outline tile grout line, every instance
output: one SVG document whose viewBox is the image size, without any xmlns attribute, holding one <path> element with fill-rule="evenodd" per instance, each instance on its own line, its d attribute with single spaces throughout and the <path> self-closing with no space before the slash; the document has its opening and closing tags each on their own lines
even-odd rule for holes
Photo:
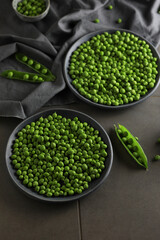
<svg viewBox="0 0 160 240">
<path fill-rule="evenodd" d="M 78 220 L 79 230 L 79 234 L 80 240 L 82 240 L 82 227 L 81 218 L 80 207 L 80 203 L 78 199 L 77 201 L 78 215 Z"/>
</svg>

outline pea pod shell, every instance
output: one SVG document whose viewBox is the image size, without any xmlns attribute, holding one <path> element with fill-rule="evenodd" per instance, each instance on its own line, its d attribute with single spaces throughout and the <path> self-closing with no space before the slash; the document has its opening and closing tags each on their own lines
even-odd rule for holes
<svg viewBox="0 0 160 240">
<path fill-rule="evenodd" d="M 14 70 L 7 70 L 3 72 L 2 71 L 1 76 L 2 76 L 9 79 L 13 79 L 22 81 L 36 83 L 40 83 L 46 81 L 50 81 L 50 79 L 48 78 L 37 74 L 25 72 L 22 72 Z M 43 81 L 41 81 L 37 79 L 38 80 L 33 80 L 33 78 L 36 74 L 40 79 L 40 77 L 43 78 Z M 10 72 L 13 72 L 13 76 L 11 77 L 8 76 L 9 71 Z M 26 74 L 30 76 L 29 77 L 28 79 L 24 79 L 24 75 Z"/>
<path fill-rule="evenodd" d="M 21 53 L 16 53 L 15 56 L 17 60 L 18 61 L 24 64 L 30 68 L 37 72 L 43 76 L 50 78 L 50 82 L 51 81 L 55 80 L 55 77 L 50 70 L 40 63 L 35 60 L 30 58 L 30 57 L 27 56 L 28 59 L 27 62 L 23 61 L 22 58 L 27 55 L 25 55 Z M 39 69 L 47 69 L 47 73 L 45 74 L 44 74 L 38 69 L 37 69 L 33 66 L 37 64 L 40 64 L 41 66 L 41 68 Z M 30 60 L 33 60 L 34 64 L 33 62 L 33 65 L 30 65 L 26 63 Z"/>
<path fill-rule="evenodd" d="M 118 124 L 120 125 L 118 125 L 120 130 L 122 130 L 122 134 L 123 132 L 127 132 L 128 134 L 128 136 L 127 137 L 132 139 L 133 141 L 133 145 L 138 147 L 138 151 L 139 155 L 142 159 L 143 162 L 140 162 L 132 153 L 128 148 L 126 144 L 122 141 L 121 137 L 118 132 L 118 129 L 115 124 L 115 130 L 116 134 L 120 141 L 128 152 L 137 163 L 147 169 L 148 169 L 148 163 L 147 158 L 141 146 L 137 141 L 133 135 L 122 125 Z"/>
</svg>

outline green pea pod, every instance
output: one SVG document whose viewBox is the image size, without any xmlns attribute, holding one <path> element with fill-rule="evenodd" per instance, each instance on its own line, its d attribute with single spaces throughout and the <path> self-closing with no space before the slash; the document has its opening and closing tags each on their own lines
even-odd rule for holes
<svg viewBox="0 0 160 240">
<path fill-rule="evenodd" d="M 40 83 L 46 81 L 50 81 L 50 78 L 43 76 L 42 76 L 38 74 L 30 73 L 26 72 L 22 72 L 14 70 L 7 70 L 3 72 L 2 71 L 1 76 L 2 76 L 9 79 L 13 79 L 23 81 L 35 83 Z"/>
<path fill-rule="evenodd" d="M 126 149 L 128 152 L 137 163 L 143 167 L 147 169 L 148 169 L 148 163 L 147 158 L 141 146 L 137 141 L 135 137 L 122 125 L 119 124 L 118 126 L 119 128 L 116 127 L 116 124 L 115 126 L 115 130 L 116 134 L 120 141 Z"/>
<path fill-rule="evenodd" d="M 18 61 L 24 64 L 30 68 L 37 72 L 43 76 L 50 78 L 50 81 L 54 81 L 55 79 L 55 77 L 50 70 L 40 63 L 35 60 L 34 60 L 27 56 L 21 53 L 16 53 L 15 56 Z"/>
</svg>

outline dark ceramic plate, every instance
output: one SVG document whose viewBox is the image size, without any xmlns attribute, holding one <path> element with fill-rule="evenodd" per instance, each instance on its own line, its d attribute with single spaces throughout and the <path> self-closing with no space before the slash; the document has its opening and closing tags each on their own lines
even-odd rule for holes
<svg viewBox="0 0 160 240">
<path fill-rule="evenodd" d="M 7 144 L 6 151 L 6 163 L 9 174 L 11 178 L 16 185 L 23 192 L 29 196 L 36 199 L 42 200 L 48 202 L 62 202 L 75 200 L 80 198 L 90 193 L 100 186 L 108 176 L 111 169 L 113 158 L 113 154 L 112 145 L 109 136 L 100 124 L 92 118 L 85 114 L 77 111 L 66 109 L 50 109 L 36 114 L 28 118 L 19 124 L 14 130 L 10 136 Z M 16 138 L 16 134 L 24 127 L 32 122 L 38 120 L 41 116 L 45 117 L 49 115 L 54 113 L 54 112 L 68 118 L 71 118 L 78 117 L 80 121 L 89 123 L 89 124 L 100 132 L 100 135 L 105 143 L 108 145 L 107 151 L 108 155 L 106 158 L 105 163 L 105 168 L 102 173 L 99 179 L 94 180 L 90 183 L 89 188 L 84 191 L 80 194 L 72 195 L 74 196 L 58 197 L 46 197 L 42 195 L 39 194 L 30 188 L 29 188 L 22 184 L 20 180 L 19 180 L 16 175 L 16 171 L 12 166 L 10 157 L 12 154 L 12 146 Z"/>
<path fill-rule="evenodd" d="M 157 51 L 153 45 L 147 40 L 139 35 L 131 31 L 123 29 L 104 29 L 94 32 L 90 33 L 86 35 L 85 35 L 76 41 L 71 47 L 67 53 L 64 62 L 64 69 L 63 67 L 64 75 L 65 79 L 68 86 L 73 93 L 80 99 L 87 103 L 97 107 L 108 109 L 117 109 L 129 107 L 139 103 L 145 100 L 153 94 L 156 89 L 157 89 L 160 82 L 160 59 Z M 158 73 L 156 79 L 156 83 L 153 89 L 152 89 L 145 95 L 138 100 L 131 103 L 121 105 L 117 106 L 112 106 L 96 103 L 88 99 L 81 95 L 78 91 L 72 84 L 72 80 L 68 72 L 70 62 L 70 58 L 73 52 L 83 43 L 89 40 L 94 36 L 98 34 L 101 34 L 105 32 L 111 33 L 115 33 L 117 31 L 124 32 L 124 31 L 135 35 L 136 36 L 140 38 L 138 39 L 144 40 L 148 43 L 152 51 L 153 56 L 157 58 L 158 60 L 158 64 L 157 62 L 158 67 L 158 69 L 157 67 Z"/>
</svg>

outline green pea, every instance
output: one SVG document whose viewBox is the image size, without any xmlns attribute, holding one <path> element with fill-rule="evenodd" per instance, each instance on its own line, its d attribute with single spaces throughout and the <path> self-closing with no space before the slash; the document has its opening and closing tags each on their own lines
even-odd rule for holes
<svg viewBox="0 0 160 240">
<path fill-rule="evenodd" d="M 156 155 L 154 158 L 154 160 L 158 161 L 159 159 L 160 161 L 160 155 Z"/>
<path fill-rule="evenodd" d="M 29 78 L 29 74 L 24 74 L 24 75 L 23 79 L 26 80 L 30 79 Z"/>
<path fill-rule="evenodd" d="M 23 56 L 22 61 L 26 62 L 28 59 L 28 57 L 27 56 Z"/>
<path fill-rule="evenodd" d="M 21 165 L 20 163 L 16 163 L 15 166 L 16 169 L 18 169 L 22 166 Z"/>
<path fill-rule="evenodd" d="M 34 62 L 31 58 L 28 62 L 29 65 L 33 65 Z"/>
<path fill-rule="evenodd" d="M 8 77 L 11 78 L 13 77 L 13 72 L 9 71 L 11 72 L 8 72 Z"/>
<path fill-rule="evenodd" d="M 38 80 L 38 76 L 36 75 L 34 76 L 33 77 L 33 81 L 37 81 Z"/>
<path fill-rule="evenodd" d="M 137 158 L 139 155 L 137 152 L 133 152 L 133 155 Z"/>
<path fill-rule="evenodd" d="M 133 146 L 129 144 L 127 146 L 129 150 L 132 150 L 133 148 Z"/>
<path fill-rule="evenodd" d="M 100 21 L 97 17 L 94 21 L 95 23 L 99 23 Z M 87 71 L 85 75 L 87 74 L 88 75 Z"/>
<path fill-rule="evenodd" d="M 21 170 L 17 170 L 16 174 L 19 175 L 21 175 L 22 171 L 21 173 Z"/>
<path fill-rule="evenodd" d="M 130 138 L 126 141 L 131 145 L 133 144 L 133 140 L 134 139 Z"/>
<path fill-rule="evenodd" d="M 128 132 L 126 130 L 123 134 L 124 137 L 127 137 L 128 136 Z"/>
<path fill-rule="evenodd" d="M 123 137 L 122 140 L 123 142 L 127 142 L 127 138 L 125 137 Z"/>
<path fill-rule="evenodd" d="M 53 193 L 52 192 L 48 192 L 46 195 L 48 196 L 46 197 L 52 197 L 53 195 Z"/>
<path fill-rule="evenodd" d="M 44 68 L 43 70 L 42 68 L 42 74 L 46 74 L 48 71 L 48 70 Z"/>
<path fill-rule="evenodd" d="M 28 184 L 28 179 L 24 179 L 23 182 L 24 185 Z"/>
<path fill-rule="evenodd" d="M 39 70 L 41 67 L 41 65 L 40 64 L 36 64 L 35 67 L 35 69 Z"/>
<path fill-rule="evenodd" d="M 39 194 L 40 193 L 42 195 L 46 194 L 45 193 L 45 190 L 40 190 Z"/>
<path fill-rule="evenodd" d="M 111 6 L 110 4 L 108 7 L 109 10 L 112 10 L 113 8 L 112 4 Z"/>
<path fill-rule="evenodd" d="M 39 82 L 43 82 L 45 80 L 41 77 L 39 77 L 38 80 Z"/>
<path fill-rule="evenodd" d="M 138 147 L 137 146 L 133 146 L 132 150 L 135 152 L 139 151 L 138 150 Z"/>
<path fill-rule="evenodd" d="M 122 19 L 120 17 L 117 21 L 118 23 L 122 23 Z"/>
<path fill-rule="evenodd" d="M 30 189 L 32 186 L 32 182 L 28 182 L 28 185 L 27 185 Z"/>
</svg>

